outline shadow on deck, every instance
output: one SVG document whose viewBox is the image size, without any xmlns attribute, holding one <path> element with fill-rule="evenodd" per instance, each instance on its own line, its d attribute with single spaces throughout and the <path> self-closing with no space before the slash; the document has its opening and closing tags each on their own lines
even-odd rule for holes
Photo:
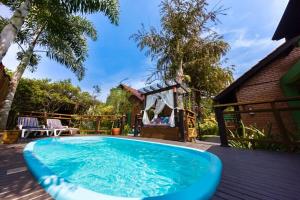
<svg viewBox="0 0 300 200">
<path fill-rule="evenodd" d="M 238 149 L 221 147 L 212 143 L 184 143 L 169 141 L 155 139 L 137 138 L 139 139 L 185 146 L 206 150 L 219 156 L 223 163 L 223 170 L 222 179 L 217 191 L 212 199 L 217 200 L 225 199 L 229 200 L 246 199 L 252 200 L 262 199 L 283 200 L 300 199 L 300 154 L 283 153 L 279 152 L 242 150 Z M 11 145 L 0 145 L 0 199 L 28 200 L 33 199 L 37 200 L 41 199 L 46 200 L 51 198 L 38 184 L 27 169 L 23 158 L 22 151 L 26 143 Z"/>
</svg>

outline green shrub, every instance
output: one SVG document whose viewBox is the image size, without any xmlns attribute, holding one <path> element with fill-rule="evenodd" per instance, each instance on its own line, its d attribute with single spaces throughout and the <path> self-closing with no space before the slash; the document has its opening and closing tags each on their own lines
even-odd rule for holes
<svg viewBox="0 0 300 200">
<path fill-rule="evenodd" d="M 273 136 L 271 134 L 272 127 L 271 124 L 268 124 L 266 129 L 259 129 L 253 125 L 249 126 L 245 126 L 242 121 L 239 128 L 235 131 L 228 130 L 229 135 L 231 138 L 240 139 L 240 140 L 229 140 L 229 145 L 233 147 L 239 148 L 252 149 L 261 149 L 279 151 L 285 151 L 288 149 L 285 145 L 268 142 L 265 141 L 273 141 L 277 139 Z M 245 139 L 247 140 L 241 140 Z"/>
<path fill-rule="evenodd" d="M 129 135 L 127 134 L 131 133 L 131 128 L 129 124 L 126 124 L 124 127 L 123 134 L 125 135 Z"/>
<path fill-rule="evenodd" d="M 203 122 L 201 122 L 199 126 L 200 130 L 200 134 L 203 135 L 218 135 L 218 128 L 217 123 L 213 116 L 211 116 L 208 118 L 203 120 Z"/>
</svg>

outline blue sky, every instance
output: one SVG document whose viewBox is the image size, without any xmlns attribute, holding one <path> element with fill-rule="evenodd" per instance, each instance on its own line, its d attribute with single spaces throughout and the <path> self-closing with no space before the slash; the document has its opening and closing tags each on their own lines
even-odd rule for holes
<svg viewBox="0 0 300 200">
<path fill-rule="evenodd" d="M 92 85 L 100 85 L 102 89 L 102 93 L 99 98 L 105 100 L 110 88 L 118 85 L 122 79 L 128 79 L 123 82 L 136 88 L 143 87 L 150 69 L 155 67 L 155 64 L 138 49 L 135 42 L 129 39 L 130 35 L 136 32 L 140 29 L 142 22 L 146 27 L 153 26 L 159 28 L 160 21 L 159 8 L 160 0 L 120 0 L 120 17 L 119 26 L 115 26 L 110 24 L 106 17 L 100 14 L 90 15 L 88 17 L 95 25 L 99 34 L 98 40 L 95 42 L 89 41 L 89 57 L 84 65 L 87 69 L 85 77 L 80 83 L 76 78 L 72 72 L 55 62 L 50 60 L 44 56 L 38 67 L 38 70 L 33 73 L 27 71 L 24 76 L 32 78 L 49 78 L 53 80 L 71 79 L 73 84 L 80 86 L 82 90 L 92 92 Z M 287 4 L 288 0 L 224 0 L 219 3 L 228 8 L 227 15 L 219 17 L 222 23 L 213 28 L 225 37 L 223 38 L 232 46 L 229 52 L 226 56 L 228 63 L 236 66 L 234 76 L 236 79 L 284 41 L 272 41 L 271 39 Z M 14 70 L 18 63 L 15 58 L 17 46 L 12 46 L 9 51 L 3 62 L 7 68 Z M 12 14 L 5 8 L 0 5 L 0 15 L 8 17 Z M 218 0 L 209 0 L 211 7 L 220 1 Z"/>
</svg>

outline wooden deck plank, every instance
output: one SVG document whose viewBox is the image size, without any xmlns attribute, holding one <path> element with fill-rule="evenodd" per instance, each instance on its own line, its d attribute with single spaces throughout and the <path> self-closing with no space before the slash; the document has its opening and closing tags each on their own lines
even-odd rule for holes
<svg viewBox="0 0 300 200">
<path fill-rule="evenodd" d="M 299 171 L 300 161 L 300 154 L 295 154 L 265 151 L 253 151 L 230 148 L 219 147 L 212 143 L 185 143 L 170 141 L 155 139 L 135 138 L 133 139 L 161 142 L 170 144 L 181 145 L 206 150 L 216 154 L 222 160 L 223 166 L 222 180 L 212 200 L 236 200 L 247 199 L 252 200 L 257 199 L 266 200 L 270 199 L 275 200 L 297 200 L 300 196 L 300 175 Z M 28 140 L 16 145 L 0 145 L 0 199 L 9 200 L 13 199 L 17 200 L 30 199 L 34 200 L 45 199 L 49 200 L 52 199 L 39 185 L 32 176 L 30 172 L 25 170 L 15 169 L 22 167 L 26 167 L 22 154 L 25 144 L 31 140 Z M 8 169 L 13 173 L 7 174 Z"/>
</svg>

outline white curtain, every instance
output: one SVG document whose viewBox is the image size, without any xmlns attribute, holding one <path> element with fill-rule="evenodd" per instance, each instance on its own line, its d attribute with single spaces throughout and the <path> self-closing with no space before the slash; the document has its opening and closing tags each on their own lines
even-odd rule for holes
<svg viewBox="0 0 300 200">
<path fill-rule="evenodd" d="M 158 118 L 158 114 L 162 112 L 162 111 L 165 106 L 165 102 L 161 99 L 157 99 L 156 106 L 154 112 L 154 119 L 153 117 L 152 121 Z"/>
<path fill-rule="evenodd" d="M 175 109 L 174 106 L 174 99 L 173 90 L 169 90 L 167 91 L 161 92 L 160 95 L 165 104 L 172 109 L 171 115 L 170 116 L 169 123 L 171 127 L 175 127 L 174 110 Z"/>
<path fill-rule="evenodd" d="M 169 121 L 170 127 L 175 127 L 174 110 L 175 109 L 174 104 L 174 96 L 172 88 L 171 90 L 165 91 L 158 94 L 148 95 L 146 99 L 146 104 L 145 109 L 143 115 L 143 124 L 147 125 L 151 123 L 150 122 L 147 111 L 155 104 L 156 100 L 157 100 L 156 106 L 154 112 L 154 117 L 152 120 L 156 119 L 157 118 L 159 113 L 161 113 L 166 104 L 171 110 L 172 108 L 171 116 L 170 114 Z"/>
<path fill-rule="evenodd" d="M 147 111 L 154 105 L 157 98 L 158 98 L 156 94 L 152 94 L 154 95 L 148 95 L 146 99 L 146 105 L 144 111 L 142 121 L 144 122 L 142 123 L 146 125 L 150 124 L 150 122 Z"/>
</svg>

